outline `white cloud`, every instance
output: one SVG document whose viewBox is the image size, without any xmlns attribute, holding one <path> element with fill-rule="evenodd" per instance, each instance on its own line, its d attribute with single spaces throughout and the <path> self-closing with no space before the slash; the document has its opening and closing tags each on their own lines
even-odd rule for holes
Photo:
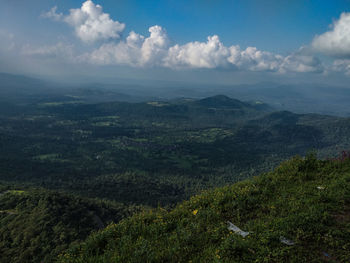
<svg viewBox="0 0 350 263">
<path fill-rule="evenodd" d="M 141 48 L 142 56 L 142 64 L 150 63 L 151 64 L 157 64 L 164 56 L 167 52 L 167 51 L 169 44 L 169 40 L 166 31 L 160 26 L 156 25 L 149 28 L 150 36 L 144 40 L 144 41 Z"/>
<path fill-rule="evenodd" d="M 297 55 L 293 54 L 286 57 L 285 58 L 281 66 L 280 70 L 282 73 L 289 72 L 310 73 L 321 73 L 324 71 L 324 67 L 319 59 L 313 56 L 305 55 Z"/>
<path fill-rule="evenodd" d="M 170 48 L 167 56 L 164 60 L 166 66 L 174 68 L 188 67 L 195 68 L 215 68 L 226 67 L 224 68 L 233 67 L 241 70 L 260 71 L 278 71 L 283 58 L 282 56 L 268 52 L 259 50 L 255 47 L 249 47 L 243 50 L 237 45 L 235 46 L 227 47 L 220 41 L 218 36 L 214 35 L 215 36 L 209 36 L 207 42 L 191 42 L 182 46 L 176 45 Z"/>
<path fill-rule="evenodd" d="M 65 15 L 57 12 L 56 6 L 42 16 L 65 22 L 74 28 L 77 36 L 83 41 L 88 43 L 113 39 L 117 39 L 118 41 L 102 43 L 98 48 L 76 57 L 74 61 L 88 62 L 92 64 L 103 65 L 126 65 L 134 67 L 165 67 L 175 69 L 198 68 L 228 68 L 245 71 L 263 71 L 283 73 L 292 72 L 308 73 L 313 72 L 320 73 L 324 71 L 324 67 L 319 59 L 313 56 L 312 52 L 303 47 L 296 52 L 286 56 L 260 50 L 255 47 L 248 47 L 242 50 L 239 45 L 226 46 L 222 43 L 217 35 L 209 36 L 205 42 L 193 41 L 183 45 L 171 44 L 166 32 L 161 26 L 156 25 L 149 28 L 149 36 L 143 36 L 131 31 L 125 40 L 120 40 L 121 34 L 126 26 L 118 21 L 113 21 L 108 14 L 103 12 L 102 7 L 94 4 L 91 0 L 86 0 L 79 9 L 70 9 L 69 14 Z M 350 20 L 350 15 L 344 13 L 335 25 L 333 30 L 315 38 L 312 44 L 313 48 L 322 49 L 320 43 L 325 44 L 329 38 L 336 38 L 332 35 L 345 34 L 350 44 L 350 37 L 348 33 Z M 40 47 L 40 49 L 27 51 L 28 54 L 46 56 L 64 56 L 73 58 L 72 47 L 65 47 L 61 42 L 55 46 Z M 350 49 L 349 43 L 346 47 Z"/>
<path fill-rule="evenodd" d="M 149 29 L 150 34 L 147 38 L 132 31 L 126 39 L 117 43 L 111 43 L 105 44 L 92 52 L 83 55 L 82 59 L 93 64 L 113 65 L 125 65 L 141 67 L 150 66 L 155 66 L 166 67 L 174 69 L 193 68 L 232 68 L 244 71 L 264 71 L 284 73 L 289 72 L 295 72 L 306 73 L 315 72 L 319 73 L 323 72 L 323 66 L 321 62 L 302 48 L 299 51 L 285 57 L 274 53 L 259 50 L 255 47 L 249 47 L 243 50 L 238 45 L 227 47 L 221 42 L 217 35 L 207 37 L 207 42 L 190 42 L 183 45 L 177 45 L 170 46 L 168 37 L 165 31 L 159 26 L 154 26 Z"/>
<path fill-rule="evenodd" d="M 261 71 L 278 71 L 283 60 L 282 56 L 263 51 L 259 51 L 253 46 L 241 51 L 239 46 L 226 47 L 216 35 L 208 37 L 207 42 L 190 42 L 184 45 L 177 45 L 170 46 L 168 37 L 165 31 L 159 26 L 154 26 L 149 28 L 150 36 L 146 38 L 144 36 L 131 32 L 125 41 L 121 41 L 118 43 L 111 43 L 105 44 L 91 53 L 84 54 L 84 59 L 96 64 L 124 64 L 134 66 L 162 66 L 175 69 L 188 68 L 225 68 L 234 67 L 242 70 Z"/>
<path fill-rule="evenodd" d="M 62 19 L 63 15 L 62 13 L 57 13 L 57 6 L 52 7 L 48 12 L 46 12 L 41 14 L 41 17 L 44 18 L 49 18 L 54 20 L 55 21 L 60 21 Z"/>
<path fill-rule="evenodd" d="M 91 0 L 87 0 L 82 4 L 81 8 L 75 9 L 70 9 L 69 14 L 65 16 L 57 13 L 57 6 L 53 7 L 50 11 L 42 15 L 44 17 L 51 18 L 57 21 L 61 20 L 65 22 L 74 27 L 76 35 L 84 42 L 91 43 L 96 41 L 112 39 L 119 39 L 125 27 L 125 24 L 115 21 L 111 19 L 109 14 L 105 13 L 100 5 L 95 5 Z"/>
<path fill-rule="evenodd" d="M 161 27 L 156 25 L 149 28 L 150 35 L 147 38 L 132 31 L 126 39 L 126 41 L 121 41 L 118 43 L 111 43 L 105 44 L 91 53 L 92 54 L 85 54 L 83 57 L 92 63 L 101 64 L 124 64 L 133 66 L 160 65 L 164 56 L 166 56 L 169 44 L 169 40 L 165 30 Z"/>
<path fill-rule="evenodd" d="M 230 46 L 231 55 L 229 61 L 236 66 L 241 69 L 249 70 L 254 71 L 278 71 L 283 57 L 277 54 L 274 54 L 270 52 L 258 50 L 256 47 L 249 47 L 244 50 L 240 50 L 239 46 Z"/>
<path fill-rule="evenodd" d="M 202 68 L 211 68 L 224 67 L 229 64 L 228 59 L 230 52 L 228 48 L 223 45 L 220 41 L 218 36 L 214 35 L 215 36 L 209 36 L 207 42 L 190 42 L 182 46 L 176 45 L 170 48 L 167 55 L 164 59 L 164 65 L 168 67 L 177 68 L 181 67 Z"/>
<path fill-rule="evenodd" d="M 333 62 L 333 70 L 336 71 L 345 72 L 346 75 L 350 75 L 350 59 L 338 59 Z"/>
<path fill-rule="evenodd" d="M 285 57 L 280 67 L 280 72 L 283 73 L 288 72 L 311 73 L 321 73 L 325 71 L 325 67 L 322 62 L 318 58 L 314 56 L 309 48 L 305 47 L 301 47 L 298 51 L 291 54 Z"/>
<path fill-rule="evenodd" d="M 315 37 L 312 42 L 312 46 L 315 50 L 326 54 L 331 56 L 340 57 L 350 57 L 350 13 L 342 13 L 339 19 L 333 23 L 331 30 L 320 35 Z"/>
</svg>

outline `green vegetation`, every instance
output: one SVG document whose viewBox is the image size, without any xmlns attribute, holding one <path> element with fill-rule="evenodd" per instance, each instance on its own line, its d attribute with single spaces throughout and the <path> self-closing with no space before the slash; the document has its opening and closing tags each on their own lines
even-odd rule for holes
<svg viewBox="0 0 350 263">
<path fill-rule="evenodd" d="M 300 115 L 289 112 L 271 112 L 270 107 L 257 107 L 261 104 L 243 102 L 220 95 L 200 100 L 179 99 L 175 101 L 161 102 L 130 103 L 120 102 L 92 104 L 73 103 L 70 97 L 47 101 L 20 107 L 14 112 L 0 111 L 0 180 L 9 183 L 28 185 L 69 192 L 92 198 L 105 198 L 128 204 L 159 205 L 173 205 L 182 200 L 186 199 L 204 189 L 226 185 L 270 170 L 284 160 L 298 154 L 303 156 L 311 149 L 315 149 L 320 157 L 332 156 L 342 150 L 350 148 L 350 119 L 316 115 Z M 50 103 L 51 107 L 42 107 L 46 103 Z"/>
<path fill-rule="evenodd" d="M 204 192 L 179 205 L 169 212 L 161 208 L 137 214 L 116 224 L 112 224 L 103 230 L 92 234 L 87 240 L 77 245 L 73 245 L 69 251 L 59 257 L 61 263 L 131 262 L 349 262 L 350 256 L 350 159 L 322 161 L 316 159 L 314 155 L 310 155 L 305 159 L 296 157 L 284 163 L 272 172 L 233 185 Z M 227 229 L 227 220 L 251 233 L 245 238 Z M 291 240 L 295 245 L 286 245 L 280 241 L 284 238 Z"/>
<path fill-rule="evenodd" d="M 132 214 L 136 207 L 128 207 L 124 205 L 112 202 L 79 198 L 61 193 L 42 190 L 6 190 L 0 194 L 0 262 L 14 263 L 35 262 L 52 262 L 54 258 L 71 244 L 83 240 L 93 231 L 103 228 L 108 224 L 112 222 L 117 222 L 122 218 Z"/>
</svg>

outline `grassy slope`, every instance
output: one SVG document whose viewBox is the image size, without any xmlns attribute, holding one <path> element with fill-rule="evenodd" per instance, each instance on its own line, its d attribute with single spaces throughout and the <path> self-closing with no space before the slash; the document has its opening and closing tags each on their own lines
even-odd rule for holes
<svg viewBox="0 0 350 263">
<path fill-rule="evenodd" d="M 350 160 L 321 161 L 310 155 L 305 159 L 297 157 L 284 163 L 273 172 L 229 186 L 204 192 L 179 205 L 173 210 L 168 212 L 159 208 L 155 210 L 137 214 L 116 224 L 109 225 L 106 229 L 93 234 L 84 242 L 72 248 L 59 258 L 61 262 L 198 262 L 349 262 L 350 258 Z M 252 233 L 244 238 L 227 229 L 227 220 Z M 280 236 L 293 240 L 296 245 L 290 246 L 280 243 Z"/>
</svg>

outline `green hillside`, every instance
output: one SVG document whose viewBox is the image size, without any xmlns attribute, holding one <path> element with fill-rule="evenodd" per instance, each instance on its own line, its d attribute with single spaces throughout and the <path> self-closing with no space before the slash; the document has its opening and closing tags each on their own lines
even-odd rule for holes
<svg viewBox="0 0 350 263">
<path fill-rule="evenodd" d="M 103 228 L 111 222 L 116 222 L 126 216 L 131 215 L 133 208 L 113 202 L 109 202 L 79 198 L 69 195 L 43 190 L 9 190 L 4 186 L 0 186 L 0 229 L 0 262 L 7 263 L 44 262 L 52 262 L 53 258 L 69 246 L 69 244 L 83 240 L 93 231 Z"/>
<path fill-rule="evenodd" d="M 272 172 L 233 185 L 206 191 L 180 204 L 170 212 L 160 208 L 147 212 L 139 213 L 116 224 L 112 224 L 103 230 L 91 235 L 83 243 L 73 246 L 59 258 L 60 262 L 100 263 L 105 262 L 349 262 L 350 258 L 350 159 L 346 155 L 336 160 L 317 160 L 313 154 L 305 158 L 297 157 L 285 162 Z M 228 229 L 228 220 L 250 234 L 244 237 Z"/>
</svg>

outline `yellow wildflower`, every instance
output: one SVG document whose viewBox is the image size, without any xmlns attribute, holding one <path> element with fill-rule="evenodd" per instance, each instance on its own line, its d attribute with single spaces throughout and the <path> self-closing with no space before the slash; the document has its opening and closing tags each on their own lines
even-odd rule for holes
<svg viewBox="0 0 350 263">
<path fill-rule="evenodd" d="M 196 210 L 193 210 L 192 214 L 195 215 L 198 213 L 198 209 L 194 209 Z"/>
</svg>

